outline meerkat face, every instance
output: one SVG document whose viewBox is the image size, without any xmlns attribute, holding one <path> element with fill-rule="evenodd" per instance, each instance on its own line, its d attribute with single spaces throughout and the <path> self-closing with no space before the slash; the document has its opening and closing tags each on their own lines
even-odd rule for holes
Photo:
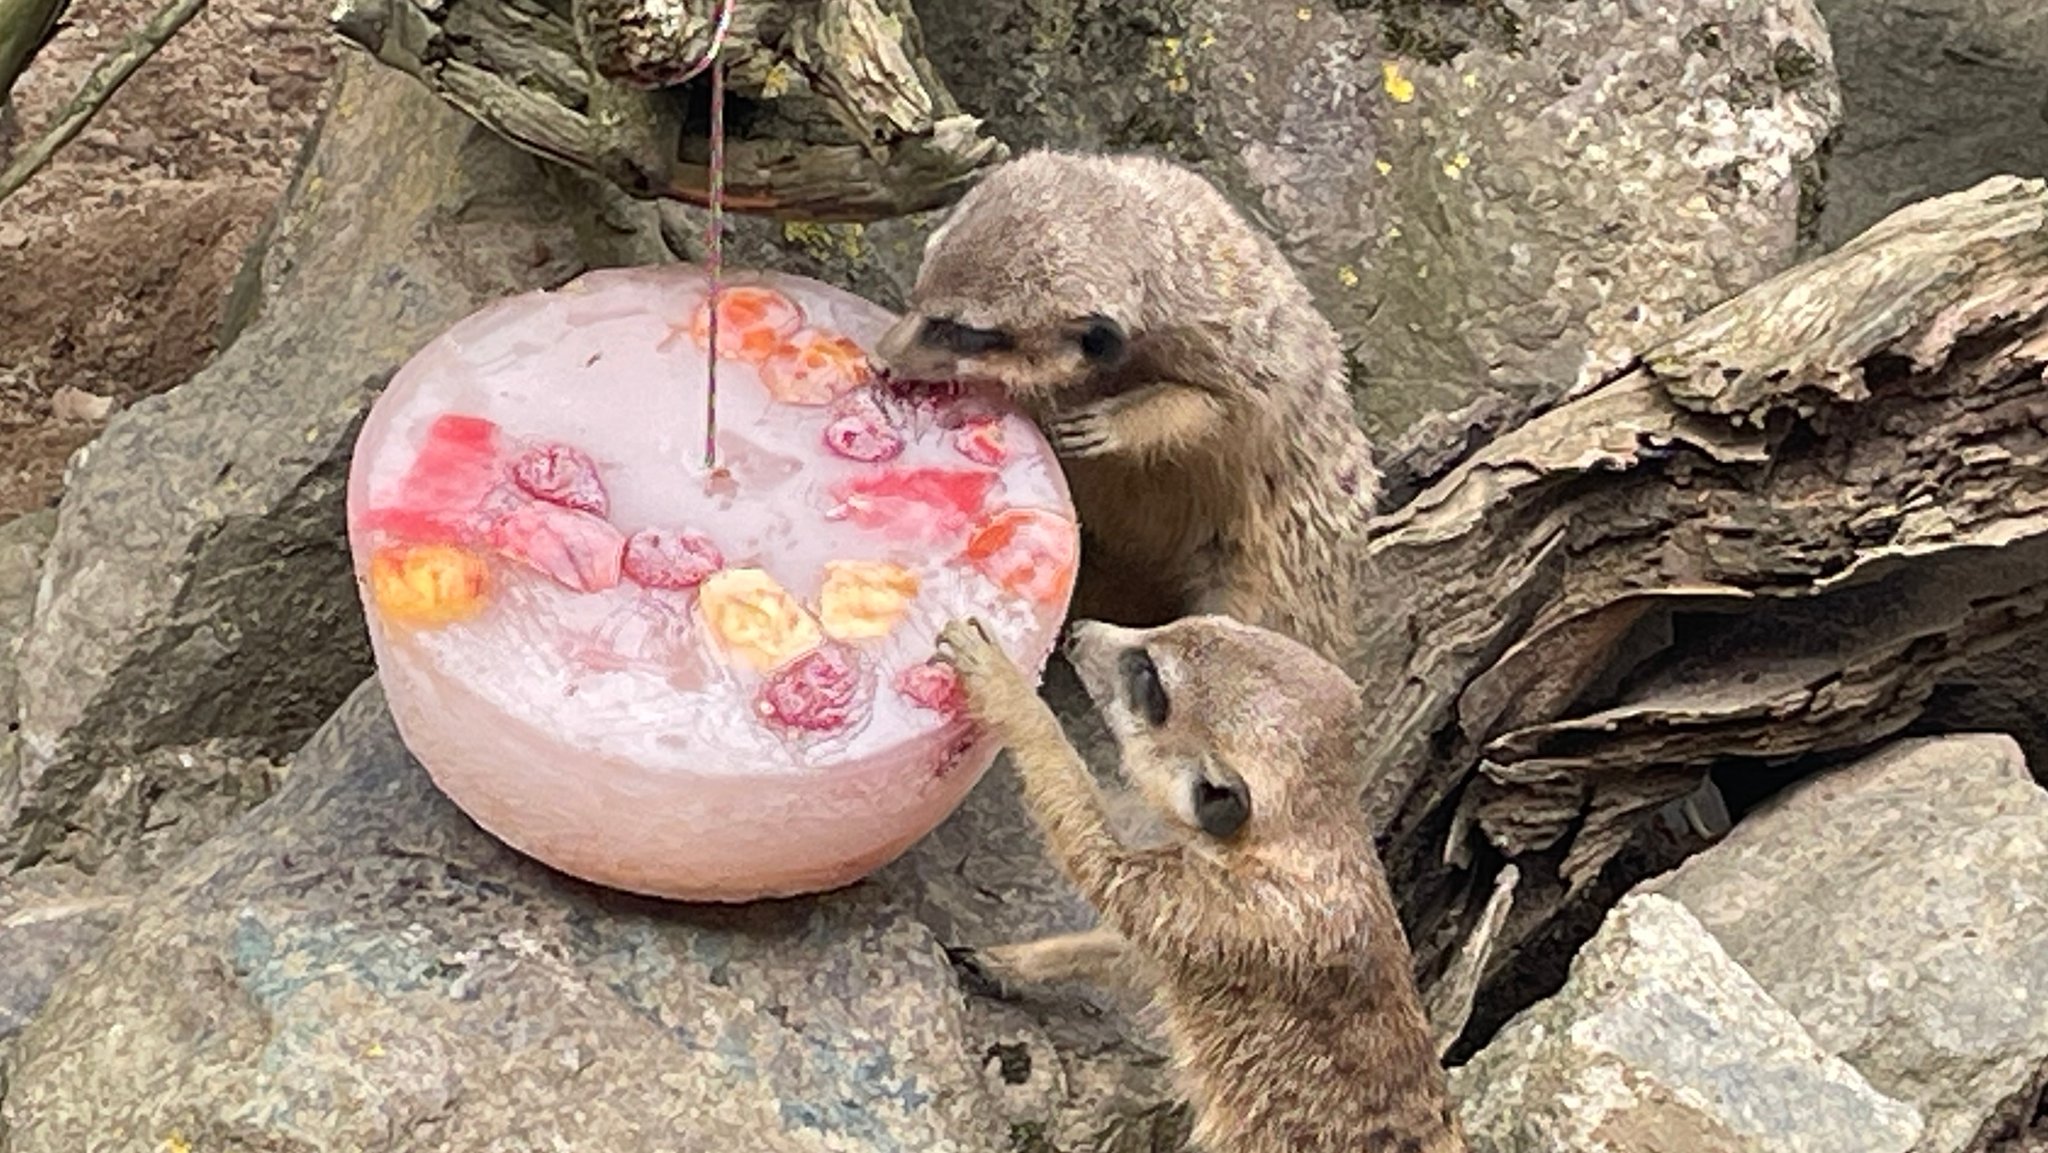
<svg viewBox="0 0 2048 1153">
<path fill-rule="evenodd" d="M 1199 836 L 1228 846 L 1257 840 L 1264 829 L 1291 825 L 1303 805 L 1329 803 L 1317 790 L 1321 783 L 1344 775 L 1320 763 L 1345 764 L 1358 702 L 1358 687 L 1339 669 L 1297 641 L 1220 616 L 1189 617 L 1153 629 L 1128 629 L 1092 621 L 1076 622 L 1069 631 L 1066 653 L 1119 745 L 1125 775 L 1153 806 Z"/>
<path fill-rule="evenodd" d="M 1020 401 L 1041 403 L 1123 366 L 1137 337 L 1142 300 L 1141 273 L 1126 255 L 1134 247 L 1120 231 L 1138 226 L 1118 205 L 1129 200 L 1109 168 L 1087 159 L 1035 151 L 998 167 L 970 189 L 928 241 L 905 315 L 877 342 L 876 355 L 892 374 L 909 379 L 994 380 Z"/>
<path fill-rule="evenodd" d="M 993 381 L 1021 401 L 1044 401 L 1123 363 L 1129 338 L 1122 324 L 1100 314 L 1074 317 L 1052 324 L 1007 324 L 987 319 L 992 311 L 968 305 L 958 308 L 953 316 L 914 311 L 901 318 L 878 342 L 877 355 L 893 375 L 913 380 Z"/>
</svg>

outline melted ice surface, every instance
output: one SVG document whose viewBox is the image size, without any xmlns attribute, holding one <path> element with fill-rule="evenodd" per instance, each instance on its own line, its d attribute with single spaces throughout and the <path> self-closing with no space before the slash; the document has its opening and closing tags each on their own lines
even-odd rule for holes
<svg viewBox="0 0 2048 1153">
<path fill-rule="evenodd" d="M 862 703 L 852 724 L 824 734 L 781 727 L 755 712 L 763 675 L 722 652 L 696 608 L 696 591 L 649 589 L 627 580 L 596 592 L 577 591 L 514 561 L 491 555 L 486 608 L 472 619 L 427 628 L 379 620 L 374 599 L 364 596 L 381 662 L 409 661 L 416 676 L 473 697 L 533 736 L 535 755 L 592 756 L 660 777 L 814 774 L 873 757 L 921 763 L 963 731 L 961 723 L 905 699 L 893 685 L 899 671 L 930 658 L 938 628 L 950 617 L 979 615 L 1021 665 L 1041 668 L 1067 604 L 1030 602 L 987 578 L 959 557 L 970 528 L 921 537 L 830 518 L 835 483 L 879 470 L 923 466 L 983 469 L 959 452 L 944 421 L 924 419 L 898 429 L 908 442 L 900 457 L 876 465 L 835 456 L 822 441 L 831 408 L 777 403 L 745 361 L 721 358 L 718 376 L 718 446 L 730 483 L 716 483 L 704 467 L 705 362 L 689 326 L 709 287 L 692 265 L 593 272 L 561 290 L 510 298 L 470 317 L 427 346 L 395 376 L 361 433 L 350 481 L 350 529 L 360 581 L 383 537 L 363 526 L 365 512 L 405 499 L 402 483 L 435 419 L 451 413 L 492 420 L 508 444 L 564 443 L 592 457 L 609 497 L 608 519 L 624 536 L 646 527 L 702 532 L 719 546 L 729 567 L 762 567 L 815 615 L 827 560 L 887 560 L 909 567 L 923 582 L 907 616 L 884 637 L 848 642 L 860 665 Z M 1050 449 L 1029 421 L 985 394 L 956 402 L 998 416 L 1009 451 L 982 511 L 1032 507 L 1073 519 L 1067 490 Z M 801 305 L 808 324 L 847 336 L 866 350 L 894 318 L 878 307 L 818 282 L 761 272 L 726 280 L 773 287 Z"/>
</svg>

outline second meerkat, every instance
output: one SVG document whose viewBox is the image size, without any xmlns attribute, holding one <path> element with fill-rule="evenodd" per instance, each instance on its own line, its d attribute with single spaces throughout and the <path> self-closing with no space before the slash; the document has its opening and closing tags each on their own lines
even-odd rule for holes
<svg viewBox="0 0 2048 1153">
<path fill-rule="evenodd" d="M 1070 660 L 1119 745 L 1123 773 L 1167 834 L 1160 843 L 1133 847 L 1118 838 L 1094 779 L 1031 681 L 975 622 L 951 622 L 940 632 L 940 656 L 956 669 L 970 713 L 1007 747 L 1052 857 L 1101 916 L 1097 930 L 987 950 L 964 967 L 1001 982 L 1110 977 L 1149 984 L 1156 994 L 1195 1120 L 1193 1143 L 1207 1153 L 1464 1153 L 1465 1146 L 1414 981 L 1412 956 L 1357 796 L 1352 743 L 1360 711 L 1359 689 L 1340 669 L 1285 635 L 1208 615 L 1142 631 L 1078 621 L 1068 642 Z"/>
<path fill-rule="evenodd" d="M 1075 614 L 1146 626 L 1192 613 L 1216 613 L 1276 629 L 1342 661 L 1353 638 L 1356 537 L 1379 497 L 1380 475 L 1349 398 L 1340 340 L 1277 245 L 1253 226 L 1203 176 L 1167 161 L 1136 155 L 1084 155 L 1040 150 L 997 166 L 965 195 L 929 240 L 906 314 L 877 343 L 877 358 L 902 378 L 995 380 L 1038 421 L 1061 456 L 1085 534 Z"/>
</svg>

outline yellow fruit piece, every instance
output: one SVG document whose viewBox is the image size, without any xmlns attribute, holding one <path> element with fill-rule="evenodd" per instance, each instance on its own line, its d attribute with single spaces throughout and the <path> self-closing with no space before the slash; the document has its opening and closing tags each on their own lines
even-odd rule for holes
<svg viewBox="0 0 2048 1153">
<path fill-rule="evenodd" d="M 416 625 L 439 625 L 473 617 L 484 607 L 488 568 L 480 556 L 450 545 L 417 545 L 386 548 L 372 557 L 370 576 L 372 595 L 380 613 L 388 619 Z"/>
<path fill-rule="evenodd" d="M 902 618 L 921 587 L 917 574 L 898 564 L 874 561 L 828 561 L 820 599 L 820 616 L 826 633 L 839 641 L 885 636 Z"/>
<path fill-rule="evenodd" d="M 727 651 L 763 672 L 816 648 L 824 640 L 819 626 L 802 605 L 765 571 L 757 568 L 731 568 L 716 572 L 699 587 L 698 607 L 706 623 Z"/>
</svg>

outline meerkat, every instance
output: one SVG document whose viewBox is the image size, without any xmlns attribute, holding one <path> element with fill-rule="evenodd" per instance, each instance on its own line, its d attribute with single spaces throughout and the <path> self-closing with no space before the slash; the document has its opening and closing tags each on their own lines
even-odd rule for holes
<svg viewBox="0 0 2048 1153">
<path fill-rule="evenodd" d="M 1194 1118 L 1193 1143 L 1209 1153 L 1461 1153 L 1466 1148 L 1413 976 L 1411 953 L 1369 831 L 1358 808 L 1352 744 L 1361 691 L 1341 670 L 1299 641 L 1220 616 L 1196 616 L 1142 631 L 1082 620 L 1069 631 L 1068 658 L 1119 746 L 1123 775 L 1168 831 L 1161 843 L 1135 848 L 1121 842 L 1106 816 L 1103 794 L 1034 685 L 975 621 L 951 621 L 939 635 L 939 656 L 956 670 L 970 715 L 1008 748 L 1027 803 L 1056 862 L 1101 916 L 1096 930 L 955 957 L 969 972 L 998 984 L 1092 977 L 1149 981 Z"/>
<path fill-rule="evenodd" d="M 910 380 L 971 379 L 994 381 L 1036 421 L 1060 455 L 1080 519 L 1084 541 L 1073 616 L 1153 626 L 1187 614 L 1219 614 L 1282 631 L 1341 661 L 1354 633 L 1355 538 L 1378 498 L 1381 476 L 1348 394 L 1341 341 L 1276 243 L 1253 226 L 1202 175 L 1163 160 L 1137 155 L 1086 155 L 1039 150 L 999 165 L 969 190 L 929 240 L 904 314 L 876 343 L 876 359 L 894 376 Z"/>
</svg>

